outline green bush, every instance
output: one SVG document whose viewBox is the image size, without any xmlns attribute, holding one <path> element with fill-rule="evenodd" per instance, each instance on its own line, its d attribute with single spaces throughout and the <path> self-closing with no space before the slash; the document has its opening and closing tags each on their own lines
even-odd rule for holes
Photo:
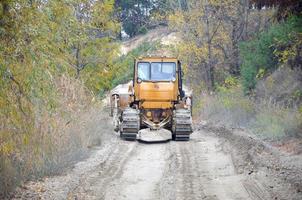
<svg viewBox="0 0 302 200">
<path fill-rule="evenodd" d="M 260 77 L 258 75 L 263 72 L 268 73 L 274 70 L 278 67 L 280 52 L 286 51 L 287 47 L 295 44 L 298 34 L 302 32 L 302 17 L 293 16 L 285 21 L 274 25 L 270 27 L 267 31 L 262 32 L 253 39 L 248 41 L 242 42 L 240 45 L 240 54 L 242 61 L 241 69 L 242 77 L 242 82 L 244 89 L 245 93 L 249 93 L 255 86 L 258 78 L 261 78 L 263 75 Z"/>
</svg>

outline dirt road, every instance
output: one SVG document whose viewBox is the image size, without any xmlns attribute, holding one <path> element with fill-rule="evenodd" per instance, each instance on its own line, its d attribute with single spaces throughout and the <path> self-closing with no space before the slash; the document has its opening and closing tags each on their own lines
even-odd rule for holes
<svg viewBox="0 0 302 200">
<path fill-rule="evenodd" d="M 63 175 L 45 179 L 39 182 L 33 182 L 28 184 L 24 190 L 17 195 L 15 199 L 214 199 L 253 199 L 250 194 L 246 189 L 244 183 L 245 177 L 236 173 L 230 154 L 225 153 L 223 149 L 222 141 L 215 137 L 210 135 L 203 130 L 193 132 L 192 139 L 188 142 L 172 142 L 161 144 L 143 144 L 136 142 L 125 141 L 120 139 L 117 134 L 107 132 L 107 141 L 100 147 L 94 150 L 90 158 L 77 164 L 72 170 Z"/>
</svg>

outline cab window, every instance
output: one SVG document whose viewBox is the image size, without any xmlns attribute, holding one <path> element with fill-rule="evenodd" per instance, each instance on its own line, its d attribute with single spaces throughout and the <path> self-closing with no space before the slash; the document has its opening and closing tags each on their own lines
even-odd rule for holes
<svg viewBox="0 0 302 200">
<path fill-rule="evenodd" d="M 138 63 L 138 78 L 140 78 L 142 80 L 150 80 L 150 63 L 145 62 L 142 62 Z"/>
<path fill-rule="evenodd" d="M 170 81 L 175 80 L 176 72 L 176 64 L 172 62 L 155 62 L 151 63 L 141 62 L 139 63 L 138 64 L 138 78 L 142 79 L 140 80 L 151 81 Z"/>
</svg>

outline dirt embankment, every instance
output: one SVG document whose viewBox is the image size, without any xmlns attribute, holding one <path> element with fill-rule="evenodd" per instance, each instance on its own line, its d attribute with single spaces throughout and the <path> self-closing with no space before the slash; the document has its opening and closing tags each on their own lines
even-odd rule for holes
<svg viewBox="0 0 302 200">
<path fill-rule="evenodd" d="M 122 42 L 120 50 L 122 56 L 128 53 L 138 47 L 142 44 L 146 42 L 150 43 L 154 42 L 158 42 L 165 47 L 161 49 L 158 49 L 156 53 L 155 51 L 154 54 L 161 55 L 170 56 L 170 52 L 169 51 L 166 47 L 170 45 L 174 45 L 180 41 L 180 37 L 179 33 L 173 32 L 166 27 L 162 27 L 152 30 L 150 30 L 147 34 L 143 35 L 139 35 L 131 39 Z"/>
<path fill-rule="evenodd" d="M 225 141 L 224 144 L 230 145 L 224 148 L 226 152 L 231 154 L 234 165 L 238 174 L 244 174 L 248 175 L 244 184 L 247 188 L 251 188 L 250 194 L 261 199 L 265 199 L 263 194 L 265 194 L 264 190 L 269 194 L 272 199 L 302 199 L 302 164 L 301 139 L 289 140 L 280 145 L 273 142 L 266 142 L 257 138 L 253 135 L 248 133 L 247 131 L 236 129 L 231 130 L 221 127 L 216 127 L 212 125 L 208 125 L 199 127 L 215 135 Z"/>
</svg>

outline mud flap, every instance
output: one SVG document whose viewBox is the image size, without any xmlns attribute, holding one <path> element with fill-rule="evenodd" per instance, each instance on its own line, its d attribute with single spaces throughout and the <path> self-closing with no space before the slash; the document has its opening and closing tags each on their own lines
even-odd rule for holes
<svg viewBox="0 0 302 200">
<path fill-rule="evenodd" d="M 146 128 L 139 131 L 137 140 L 140 142 L 149 143 L 160 143 L 167 142 L 171 140 L 172 140 L 172 135 L 171 131 L 170 131 L 166 129 L 152 130 L 150 128 Z"/>
</svg>

